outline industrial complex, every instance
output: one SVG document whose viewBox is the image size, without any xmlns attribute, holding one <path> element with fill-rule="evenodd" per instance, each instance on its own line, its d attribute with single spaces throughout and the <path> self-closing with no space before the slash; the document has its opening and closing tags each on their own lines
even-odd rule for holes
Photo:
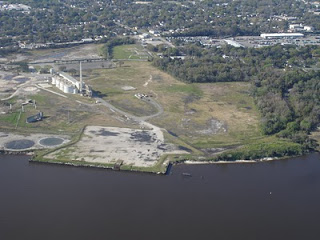
<svg viewBox="0 0 320 240">
<path fill-rule="evenodd" d="M 92 97 L 92 91 L 91 87 L 87 85 L 83 82 L 82 75 L 82 70 L 81 61 L 80 64 L 80 81 L 76 80 L 75 78 L 64 72 L 58 72 L 53 69 L 49 70 L 52 75 L 52 84 L 56 86 L 58 88 L 65 93 L 72 94 L 80 94 L 84 96 Z"/>
</svg>

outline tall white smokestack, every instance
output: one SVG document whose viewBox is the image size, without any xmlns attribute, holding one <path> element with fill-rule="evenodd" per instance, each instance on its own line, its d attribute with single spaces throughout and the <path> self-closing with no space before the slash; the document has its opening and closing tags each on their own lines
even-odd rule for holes
<svg viewBox="0 0 320 240">
<path fill-rule="evenodd" d="M 82 92 L 83 85 L 82 72 L 82 63 L 80 60 L 80 90 L 79 88 L 80 92 L 81 94 Z"/>
</svg>

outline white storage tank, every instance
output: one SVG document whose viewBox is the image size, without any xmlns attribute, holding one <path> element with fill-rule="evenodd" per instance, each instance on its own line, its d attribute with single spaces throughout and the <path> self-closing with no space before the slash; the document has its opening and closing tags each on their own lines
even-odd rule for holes
<svg viewBox="0 0 320 240">
<path fill-rule="evenodd" d="M 73 94 L 77 94 L 78 92 L 77 88 L 74 86 L 73 89 Z"/>
<path fill-rule="evenodd" d="M 68 86 L 69 85 L 65 84 L 63 90 L 64 93 L 68 93 Z"/>
<path fill-rule="evenodd" d="M 55 85 L 56 83 L 56 77 L 54 75 L 52 78 L 52 84 Z"/>
<path fill-rule="evenodd" d="M 64 89 L 65 84 L 64 81 L 60 81 L 59 88 L 62 92 Z"/>
<path fill-rule="evenodd" d="M 58 87 L 58 89 L 61 81 L 60 78 L 56 78 L 56 82 L 55 83 L 56 87 Z"/>
<path fill-rule="evenodd" d="M 73 89 L 75 88 L 71 85 L 69 85 L 65 84 L 64 87 L 64 91 L 63 89 L 64 93 L 74 94 L 73 93 Z"/>
</svg>

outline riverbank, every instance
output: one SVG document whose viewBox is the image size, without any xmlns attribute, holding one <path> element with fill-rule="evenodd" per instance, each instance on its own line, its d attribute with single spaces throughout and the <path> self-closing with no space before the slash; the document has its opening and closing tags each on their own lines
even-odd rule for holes
<svg viewBox="0 0 320 240">
<path fill-rule="evenodd" d="M 182 163 L 187 164 L 192 164 L 190 165 L 199 164 L 233 164 L 250 163 L 258 163 L 271 161 L 280 160 L 286 159 L 292 157 L 299 157 L 297 156 L 287 156 L 289 157 L 275 158 L 265 158 L 253 160 L 244 160 L 226 161 L 192 161 L 188 160 Z"/>
<path fill-rule="evenodd" d="M 311 152 L 307 154 L 303 155 L 299 155 L 278 157 L 268 157 L 252 160 L 246 160 L 222 161 L 198 160 L 190 160 L 190 158 L 181 159 L 177 160 L 177 158 L 169 158 L 168 154 L 161 158 L 156 165 L 149 167 L 137 167 L 128 165 L 124 165 L 116 166 L 116 163 L 103 163 L 79 161 L 69 161 L 59 160 L 45 159 L 34 150 L 18 151 L 7 151 L 1 150 L 0 154 L 7 155 L 26 155 L 31 156 L 30 162 L 48 164 L 52 164 L 77 167 L 106 169 L 119 171 L 138 172 L 156 174 L 164 175 L 170 173 L 171 166 L 184 164 L 187 165 L 222 164 L 234 164 L 261 163 L 273 161 L 279 161 L 294 157 L 298 157 L 307 156 L 314 153 L 319 152 L 317 151 Z M 52 150 L 48 150 L 51 152 Z"/>
</svg>

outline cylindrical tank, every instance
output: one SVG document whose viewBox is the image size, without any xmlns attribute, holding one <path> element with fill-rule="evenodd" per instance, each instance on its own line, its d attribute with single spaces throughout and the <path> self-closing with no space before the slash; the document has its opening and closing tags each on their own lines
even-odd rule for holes
<svg viewBox="0 0 320 240">
<path fill-rule="evenodd" d="M 60 81 L 59 88 L 62 92 L 64 89 L 64 85 L 65 85 L 64 81 Z"/>
<path fill-rule="evenodd" d="M 75 87 L 73 87 L 73 94 L 77 94 L 78 92 L 77 88 Z"/>
<path fill-rule="evenodd" d="M 56 83 L 56 77 L 54 75 L 52 78 L 52 84 L 55 85 Z"/>
<path fill-rule="evenodd" d="M 57 78 L 55 83 L 56 87 L 60 88 L 59 87 L 61 81 L 60 78 Z"/>
<path fill-rule="evenodd" d="M 74 94 L 73 93 L 73 87 L 74 86 L 65 84 L 64 87 L 64 91 L 63 89 L 64 93 Z"/>
<path fill-rule="evenodd" d="M 64 93 L 68 93 L 68 86 L 69 85 L 65 84 L 63 90 Z"/>
</svg>

